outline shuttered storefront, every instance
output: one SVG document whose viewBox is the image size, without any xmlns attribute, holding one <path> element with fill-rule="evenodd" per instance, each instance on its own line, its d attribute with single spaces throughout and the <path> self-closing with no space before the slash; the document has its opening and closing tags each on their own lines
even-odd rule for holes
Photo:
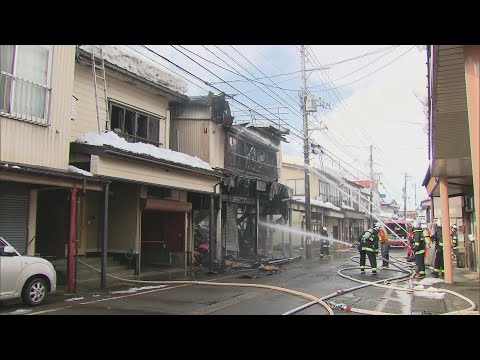
<svg viewBox="0 0 480 360">
<path fill-rule="evenodd" d="M 226 240 L 227 254 L 231 255 L 238 256 L 238 232 L 237 219 L 238 205 L 234 203 L 226 203 Z"/>
<path fill-rule="evenodd" d="M 0 235 L 10 243 L 19 253 L 24 254 L 26 249 L 27 242 L 28 220 L 29 192 L 27 185 L 11 183 L 4 183 L 0 182 Z"/>
</svg>

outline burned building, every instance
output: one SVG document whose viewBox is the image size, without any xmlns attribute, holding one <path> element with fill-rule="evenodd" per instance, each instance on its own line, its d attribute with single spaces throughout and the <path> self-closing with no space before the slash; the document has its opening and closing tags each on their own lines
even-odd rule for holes
<svg viewBox="0 0 480 360">
<path fill-rule="evenodd" d="M 215 196 L 215 232 L 212 241 L 215 245 L 214 253 L 217 259 L 230 255 L 237 257 L 246 257 L 267 254 L 272 244 L 267 243 L 266 228 L 261 226 L 261 222 L 271 216 L 280 214 L 286 218 L 288 213 L 286 200 L 289 196 L 288 187 L 278 182 L 281 162 L 280 143 L 285 140 L 282 136 L 288 134 L 288 130 L 280 126 L 269 123 L 251 123 L 234 124 L 228 103 L 223 95 L 210 95 L 201 97 L 191 97 L 189 104 L 180 104 L 173 110 L 171 125 L 171 147 L 177 151 L 196 156 L 210 164 L 214 170 L 222 174 L 222 178 Z"/>
</svg>

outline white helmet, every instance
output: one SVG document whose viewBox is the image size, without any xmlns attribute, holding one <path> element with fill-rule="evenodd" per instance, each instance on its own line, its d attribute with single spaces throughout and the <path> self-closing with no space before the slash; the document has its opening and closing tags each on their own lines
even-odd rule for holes
<svg viewBox="0 0 480 360">
<path fill-rule="evenodd" d="M 322 229 L 322 230 L 327 231 L 327 227 L 324 226 Z"/>
<path fill-rule="evenodd" d="M 436 222 L 436 225 L 440 227 L 442 226 L 442 218 L 438 218 Z"/>
<path fill-rule="evenodd" d="M 383 225 L 379 222 L 377 222 L 376 224 L 375 222 L 375 227 L 379 227 L 378 228 L 382 226 Z"/>
<path fill-rule="evenodd" d="M 420 225 L 420 221 L 418 219 L 414 221 L 413 226 L 417 228 L 418 228 L 422 225 Z"/>
<path fill-rule="evenodd" d="M 455 224 L 453 224 L 452 227 L 453 229 L 457 229 L 457 225 Z"/>
</svg>

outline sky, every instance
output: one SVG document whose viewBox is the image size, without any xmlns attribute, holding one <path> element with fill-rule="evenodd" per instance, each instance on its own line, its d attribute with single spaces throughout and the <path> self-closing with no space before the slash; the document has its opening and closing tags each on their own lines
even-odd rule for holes
<svg viewBox="0 0 480 360">
<path fill-rule="evenodd" d="M 305 69 L 320 69 L 306 72 L 308 91 L 326 105 L 318 107 L 318 112 L 309 115 L 310 141 L 323 147 L 328 155 L 312 154 L 311 163 L 338 168 L 339 164 L 351 173 L 349 177 L 367 178 L 369 174 L 369 146 L 373 144 L 374 173 L 381 179 L 380 192 L 394 198 L 403 210 L 402 191 L 405 173 L 407 173 L 407 209 L 415 208 L 415 191 L 417 204 L 428 196 L 421 185 L 428 167 L 426 122 L 426 108 L 422 103 L 427 99 L 426 54 L 424 47 L 411 45 L 307 45 Z M 189 81 L 188 95 L 206 95 L 209 90 L 218 95 L 220 90 L 234 97 L 235 101 L 229 101 L 236 121 L 269 120 L 290 128 L 293 135 L 289 136 L 289 143 L 281 146 L 286 159 L 303 159 L 302 139 L 303 123 L 300 105 L 301 74 L 300 45 L 147 45 L 148 49 L 134 44 L 131 49 L 142 53 Z M 166 60 L 149 51 L 162 55 Z M 254 109 L 254 115 L 247 108 Z"/>
</svg>

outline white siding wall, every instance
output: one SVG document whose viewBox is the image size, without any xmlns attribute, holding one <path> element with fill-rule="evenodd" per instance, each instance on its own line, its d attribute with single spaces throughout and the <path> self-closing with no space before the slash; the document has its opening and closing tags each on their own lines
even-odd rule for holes
<svg viewBox="0 0 480 360">
<path fill-rule="evenodd" d="M 51 79 L 51 97 L 49 114 L 50 126 L 46 127 L 27 123 L 22 121 L 0 117 L 0 161 L 6 161 L 67 170 L 69 155 L 70 120 L 71 110 L 71 99 L 73 86 L 75 49 L 75 45 L 53 45 Z"/>
</svg>

